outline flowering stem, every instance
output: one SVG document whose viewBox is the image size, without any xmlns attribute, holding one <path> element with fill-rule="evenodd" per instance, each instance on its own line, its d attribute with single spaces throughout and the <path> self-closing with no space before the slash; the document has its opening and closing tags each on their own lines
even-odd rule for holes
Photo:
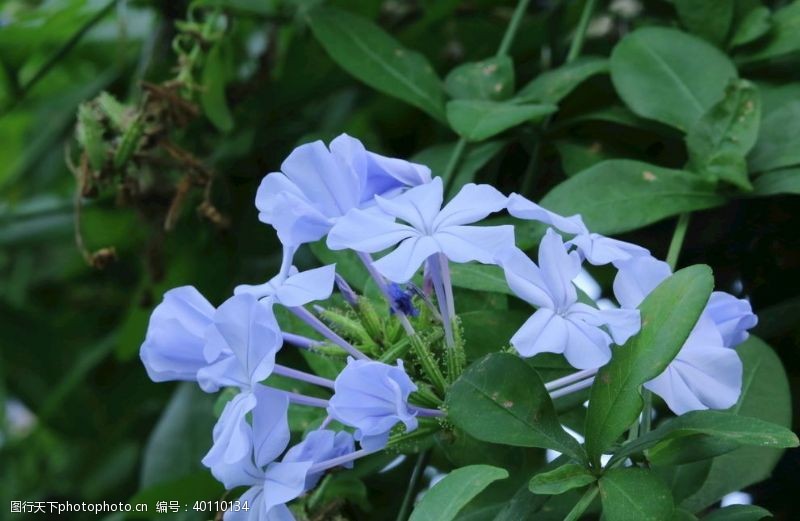
<svg viewBox="0 0 800 521">
<path fill-rule="evenodd" d="M 666 260 L 671 270 L 675 270 L 681 249 L 683 244 L 690 220 L 690 213 L 687 212 L 680 215 L 677 222 L 676 227 L 671 240 Z"/>
<path fill-rule="evenodd" d="M 584 494 L 564 519 L 564 521 L 577 521 L 589 507 L 599 492 L 599 488 L 593 484 L 588 488 Z"/>
<path fill-rule="evenodd" d="M 319 333 L 343 349 L 352 356 L 357 359 L 368 359 L 368 357 L 341 337 L 310 312 L 301 306 L 289 308 L 295 315 L 309 325 Z"/>
<path fill-rule="evenodd" d="M 414 468 L 410 477 L 407 489 L 400 509 L 396 518 L 396 521 L 406 521 L 413 501 L 419 480 L 424 470 L 427 466 L 430 454 L 430 450 L 423 450 L 418 456 Z"/>
<path fill-rule="evenodd" d="M 520 0 L 517 5 L 502 40 L 497 52 L 497 56 L 500 57 L 507 55 L 517 31 L 522 18 L 528 6 L 530 0 Z"/>
<path fill-rule="evenodd" d="M 292 391 L 280 390 L 288 396 L 290 403 L 301 405 L 323 408 L 328 408 L 328 400 L 312 397 L 297 393 L 291 392 Z"/>
<path fill-rule="evenodd" d="M 566 63 L 570 63 L 578 57 L 582 49 L 586 33 L 596 0 L 586 0 L 578 24 L 576 28 L 574 37 L 571 43 L 566 59 Z"/>
<path fill-rule="evenodd" d="M 430 350 L 418 335 L 414 335 L 409 337 L 412 348 L 422 368 L 430 383 L 443 395 L 446 387 L 447 383 Z"/>
<path fill-rule="evenodd" d="M 350 462 L 373 453 L 377 451 L 372 450 L 372 451 L 365 449 L 360 449 L 351 453 L 327 460 L 322 461 L 310 467 L 308 474 L 315 474 Z"/>
<path fill-rule="evenodd" d="M 304 336 L 286 332 L 283 332 L 282 334 L 284 342 L 288 343 L 292 345 L 303 349 L 312 350 L 321 346 L 324 343 Z"/>
<path fill-rule="evenodd" d="M 545 383 L 545 390 L 551 391 L 595 375 L 599 369 L 586 369 L 558 379 Z"/>
<path fill-rule="evenodd" d="M 567 395 L 584 389 L 590 387 L 593 383 L 596 377 L 591 377 L 584 380 L 577 382 L 573 384 L 562 387 L 554 391 L 550 392 L 551 399 L 556 399 Z"/>
<path fill-rule="evenodd" d="M 334 389 L 334 381 L 326 378 L 321 377 L 281 365 L 276 364 L 272 373 L 308 383 Z"/>
</svg>

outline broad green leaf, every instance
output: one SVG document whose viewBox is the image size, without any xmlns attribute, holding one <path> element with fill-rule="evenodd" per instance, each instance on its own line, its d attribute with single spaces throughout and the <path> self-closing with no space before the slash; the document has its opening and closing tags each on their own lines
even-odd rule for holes
<svg viewBox="0 0 800 521">
<path fill-rule="evenodd" d="M 695 515 L 688 511 L 680 508 L 675 508 L 672 516 L 671 521 L 696 521 L 699 519 Z"/>
<path fill-rule="evenodd" d="M 772 514 L 767 510 L 758 506 L 752 505 L 733 505 L 713 511 L 703 518 L 703 521 L 758 521 L 767 517 L 772 517 Z"/>
<path fill-rule="evenodd" d="M 754 188 L 753 195 L 766 196 L 782 194 L 793 194 L 800 195 L 800 168 L 791 168 L 772 171 L 763 174 L 756 178 L 753 183 Z"/>
<path fill-rule="evenodd" d="M 211 497 L 219 497 L 224 491 L 223 487 L 211 474 L 205 467 L 204 469 L 188 474 L 177 479 L 169 480 L 165 482 L 160 481 L 155 484 L 137 492 L 133 497 L 128 500 L 128 504 L 146 503 L 149 507 L 149 512 L 137 512 L 133 511 L 125 515 L 125 519 L 152 519 L 157 503 L 168 497 L 183 504 L 192 504 L 196 501 L 206 501 Z"/>
<path fill-rule="evenodd" d="M 604 144 L 599 141 L 585 142 L 566 141 L 558 141 L 553 143 L 559 154 L 561 161 L 562 168 L 567 177 L 571 177 L 603 161 L 613 159 L 621 155 L 609 152 Z"/>
<path fill-rule="evenodd" d="M 487 465 L 473 465 L 454 470 L 430 489 L 417 505 L 411 515 L 409 521 L 449 521 L 455 518 L 460 510 L 491 483 L 508 477 L 508 472 L 504 469 Z"/>
<path fill-rule="evenodd" d="M 557 104 L 579 85 L 590 77 L 609 72 L 609 63 L 606 58 L 585 56 L 581 57 L 570 63 L 549 71 L 543 72 L 522 88 L 515 96 L 515 100 L 519 102 L 537 102 Z"/>
<path fill-rule="evenodd" d="M 634 31 L 617 44 L 611 55 L 610 68 L 612 81 L 621 98 L 637 115 L 656 120 L 686 131 L 716 102 L 722 97 L 726 84 L 737 75 L 735 67 L 723 53 L 703 40 L 674 29 L 657 27 L 649 27 Z"/>
<path fill-rule="evenodd" d="M 751 337 L 737 348 L 744 365 L 744 372 L 741 397 L 736 405 L 728 412 L 749 418 L 756 418 L 787 427 L 791 426 L 791 396 L 786 375 L 780 360 L 770 347 L 755 336 Z M 702 487 L 682 502 L 682 506 L 693 511 L 697 511 L 710 505 L 729 492 L 740 490 L 752 484 L 767 478 L 783 453 L 782 449 L 754 447 L 743 447 L 712 460 L 710 471 Z"/>
<path fill-rule="evenodd" d="M 480 141 L 491 137 L 510 128 L 529 121 L 538 121 L 557 110 L 556 105 L 542 104 L 522 104 L 481 100 L 455 100 L 447 103 L 447 121 L 456 133 L 470 141 Z"/>
<path fill-rule="evenodd" d="M 659 475 L 667 484 L 671 491 L 676 504 L 680 504 L 686 498 L 690 496 L 700 489 L 708 475 L 711 467 L 711 460 L 706 459 L 685 464 L 661 466 L 651 462 L 651 469 Z"/>
<path fill-rule="evenodd" d="M 768 33 L 771 27 L 771 13 L 769 9 L 763 6 L 757 6 L 751 10 L 741 19 L 736 26 L 730 41 L 730 47 L 732 48 L 750 43 L 755 41 Z"/>
<path fill-rule="evenodd" d="M 494 140 L 478 144 L 468 148 L 451 178 L 444 178 L 445 171 L 454 151 L 456 143 L 441 144 L 425 149 L 411 157 L 411 161 L 423 164 L 429 167 L 434 175 L 440 175 L 448 188 L 447 195 L 448 199 L 467 183 L 474 182 L 476 174 L 507 145 L 507 140 Z"/>
<path fill-rule="evenodd" d="M 740 447 L 737 443 L 728 439 L 714 437 L 702 434 L 671 438 L 660 443 L 647 452 L 647 457 L 652 466 L 684 465 L 701 461 L 708 461 L 712 458 L 728 453 Z"/>
<path fill-rule="evenodd" d="M 592 461 L 596 464 L 600 457 L 637 418 L 643 406 L 640 389 L 643 384 L 661 374 L 683 345 L 697 321 L 709 298 L 714 283 L 710 268 L 704 265 L 695 265 L 678 271 L 659 285 L 640 305 L 642 330 L 624 345 L 614 350 L 611 361 L 599 371 L 592 387 L 585 428 L 586 448 Z"/>
<path fill-rule="evenodd" d="M 200 96 L 201 104 L 206 115 L 217 128 L 224 132 L 232 130 L 234 123 L 225 97 L 226 73 L 227 67 L 221 44 L 217 44 L 209 51 L 203 68 L 202 79 L 203 89 Z"/>
<path fill-rule="evenodd" d="M 682 24 L 692 33 L 703 38 L 720 47 L 727 37 L 734 13 L 734 1 L 730 0 L 675 0 L 675 6 Z"/>
<path fill-rule="evenodd" d="M 800 50 L 800 3 L 795 1 L 772 13 L 772 26 L 766 38 L 747 52 L 741 52 L 737 57 L 737 61 L 747 64 L 780 58 L 796 53 Z"/>
<path fill-rule="evenodd" d="M 319 261 L 325 264 L 336 264 L 336 272 L 347 280 L 348 284 L 357 290 L 363 291 L 369 275 L 363 264 L 359 258 L 357 253 L 351 250 L 339 250 L 335 251 L 328 249 L 324 239 L 309 245 L 312 252 Z"/>
<path fill-rule="evenodd" d="M 762 116 L 758 140 L 748 159 L 750 169 L 755 172 L 761 172 L 800 164 L 800 86 L 796 83 L 790 83 L 779 86 L 764 84 L 759 84 L 762 103 Z"/>
<path fill-rule="evenodd" d="M 748 177 L 748 171 L 745 157 L 757 140 L 761 116 L 758 90 L 753 84 L 745 80 L 736 80 L 727 87 L 724 98 L 709 109 L 689 131 L 686 138 L 690 161 L 687 168 L 701 174 L 726 181 L 746 190 L 753 190 Z"/>
<path fill-rule="evenodd" d="M 794 447 L 798 445 L 798 438 L 792 431 L 780 425 L 752 418 L 747 418 L 727 412 L 709 410 L 705 411 L 694 411 L 666 421 L 656 429 L 623 446 L 615 455 L 613 459 L 618 460 L 652 447 L 651 452 L 658 452 L 659 444 L 670 439 L 703 435 L 712 437 L 716 440 L 730 442 L 737 447 L 743 445 L 782 448 Z"/>
<path fill-rule="evenodd" d="M 504 100 L 508 98 L 514 92 L 514 72 L 513 63 L 508 56 L 499 56 L 476 62 L 466 63 L 454 68 L 445 79 L 445 91 L 454 99 Z"/>
<path fill-rule="evenodd" d="M 695 175 L 685 171 L 668 169 L 642 162 L 629 160 L 608 160 L 600 163 L 562 182 L 549 192 L 541 201 L 542 206 L 563 215 L 581 214 L 588 227 L 596 233 L 611 234 L 636 229 L 680 213 L 714 207 L 724 203 L 724 198 L 714 192 L 713 185 Z"/>
<path fill-rule="evenodd" d="M 521 359 L 511 354 L 497 353 L 488 355 L 469 366 L 448 391 L 446 404 L 448 417 L 455 425 L 477 439 L 493 443 L 530 447 L 551 448 L 579 460 L 584 458 L 582 449 L 576 440 L 564 431 L 559 422 L 549 396 L 538 373 Z"/>
<path fill-rule="evenodd" d="M 585 486 L 596 481 L 596 477 L 588 471 L 585 467 L 575 464 L 565 464 L 551 471 L 538 474 L 531 479 L 529 485 L 530 491 L 536 494 L 554 495 L 561 494 L 569 490 Z"/>
<path fill-rule="evenodd" d="M 674 504 L 670 491 L 656 474 L 648 470 L 635 468 L 610 469 L 599 481 L 600 495 L 603 507 L 603 517 L 608 521 L 669 521 L 673 516 Z"/>
<path fill-rule="evenodd" d="M 500 267 L 496 266 L 473 263 L 462 263 L 460 264 L 451 264 L 450 269 L 452 282 L 453 286 L 479 291 L 500 293 L 514 295 L 508 286 L 503 271 Z"/>
<path fill-rule="evenodd" d="M 315 8 L 307 16 L 314 35 L 333 59 L 348 72 L 368 85 L 384 93 L 398 98 L 423 110 L 440 121 L 444 121 L 444 95 L 441 81 L 426 58 L 418 53 L 407 49 L 379 27 L 362 17 L 331 8 Z"/>
<path fill-rule="evenodd" d="M 148 441 L 144 452 L 141 477 L 141 488 L 147 488 L 160 483 L 173 481 L 205 469 L 200 461 L 209 448 L 211 440 L 210 434 L 215 421 L 212 414 L 214 397 L 204 393 L 195 385 L 190 383 L 182 383 L 176 390 L 158 422 Z"/>
<path fill-rule="evenodd" d="M 501 310 L 483 309 L 459 314 L 464 333 L 465 349 L 468 359 L 473 360 L 490 353 L 499 351 L 508 346 L 511 338 L 530 316 L 530 311 L 515 309 L 505 309 Z"/>
</svg>

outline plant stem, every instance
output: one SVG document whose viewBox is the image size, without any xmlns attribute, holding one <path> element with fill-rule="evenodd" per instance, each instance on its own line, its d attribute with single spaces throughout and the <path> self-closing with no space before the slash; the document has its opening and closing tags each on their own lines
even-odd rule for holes
<svg viewBox="0 0 800 521">
<path fill-rule="evenodd" d="M 582 370 L 567 376 L 545 383 L 545 390 L 552 391 L 595 375 L 598 371 L 598 369 L 585 369 L 587 370 Z"/>
<path fill-rule="evenodd" d="M 442 177 L 445 185 L 444 193 L 448 194 L 454 180 L 456 170 L 467 145 L 467 142 L 465 138 L 459 138 L 449 159 Z"/>
<path fill-rule="evenodd" d="M 584 43 L 586 32 L 596 1 L 597 0 L 586 0 L 577 26 L 576 27 L 575 35 L 571 43 L 566 59 L 566 63 L 570 63 L 576 59 L 580 54 Z"/>
<path fill-rule="evenodd" d="M 413 501 L 418 482 L 427 464 L 429 457 L 429 451 L 425 450 L 419 454 L 415 463 L 400 509 L 396 518 L 396 521 L 405 521 L 408 517 Z"/>
<path fill-rule="evenodd" d="M 568 64 L 574 61 L 581 53 L 588 24 L 595 6 L 596 0 L 586 0 L 572 41 L 565 62 Z M 522 195 L 527 195 L 531 192 L 535 178 L 536 166 L 540 152 L 542 138 L 550 123 L 553 118 L 549 117 L 541 124 L 541 132 L 537 140 L 531 153 L 531 157 L 523 175 L 523 180 L 519 190 Z"/>
<path fill-rule="evenodd" d="M 573 508 L 564 519 L 564 521 L 577 521 L 584 513 L 592 503 L 599 491 L 598 487 L 592 484 L 586 491 L 579 501 L 578 501 Z"/>
<path fill-rule="evenodd" d="M 671 270 L 675 270 L 680 253 L 688 227 L 690 219 L 690 213 L 687 212 L 680 215 L 677 222 L 676 227 L 671 240 L 666 261 L 670 267 Z"/>
<path fill-rule="evenodd" d="M 594 383 L 595 377 L 591 377 L 581 381 L 577 382 L 573 384 L 562 387 L 556 390 L 550 392 L 551 399 L 556 399 L 581 390 L 585 389 L 589 387 Z"/>
<path fill-rule="evenodd" d="M 642 389 L 643 405 L 644 403 L 640 426 L 639 427 L 639 436 L 643 436 L 649 432 L 651 428 L 652 412 L 652 392 L 644 388 Z"/>
<path fill-rule="evenodd" d="M 520 22 L 526 11 L 530 0 L 520 0 L 517 5 L 505 33 L 498 49 L 496 56 L 501 57 L 507 55 L 509 51 L 519 27 Z"/>
</svg>

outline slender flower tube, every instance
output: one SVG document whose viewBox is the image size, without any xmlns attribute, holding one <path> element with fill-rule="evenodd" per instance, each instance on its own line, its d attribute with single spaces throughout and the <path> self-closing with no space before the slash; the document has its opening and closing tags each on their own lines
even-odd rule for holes
<svg viewBox="0 0 800 521">
<path fill-rule="evenodd" d="M 295 315 L 329 340 L 340 347 L 353 357 L 359 359 L 369 359 L 366 355 L 353 346 L 332 330 L 315 316 L 303 307 L 298 306 L 289 308 Z"/>
</svg>

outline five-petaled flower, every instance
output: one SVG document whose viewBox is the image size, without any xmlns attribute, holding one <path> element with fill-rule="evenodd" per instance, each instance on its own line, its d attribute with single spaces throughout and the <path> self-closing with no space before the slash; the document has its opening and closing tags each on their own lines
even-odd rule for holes
<svg viewBox="0 0 800 521">
<path fill-rule="evenodd" d="M 392 199 L 375 196 L 379 212 L 354 209 L 337 222 L 328 235 L 327 244 L 331 249 L 338 250 L 347 248 L 366 253 L 378 252 L 397 245 L 395 249 L 375 262 L 375 268 L 389 280 L 400 283 L 410 280 L 426 259 L 437 253 L 443 253 L 450 261 L 461 263 L 472 261 L 493 264 L 498 250 L 514 244 L 514 231 L 511 225 L 489 226 L 469 226 L 491 214 L 505 208 L 507 198 L 490 185 L 466 184 L 450 202 L 443 207 L 443 187 L 441 178 L 436 177 L 429 183 L 413 188 Z"/>
</svg>

